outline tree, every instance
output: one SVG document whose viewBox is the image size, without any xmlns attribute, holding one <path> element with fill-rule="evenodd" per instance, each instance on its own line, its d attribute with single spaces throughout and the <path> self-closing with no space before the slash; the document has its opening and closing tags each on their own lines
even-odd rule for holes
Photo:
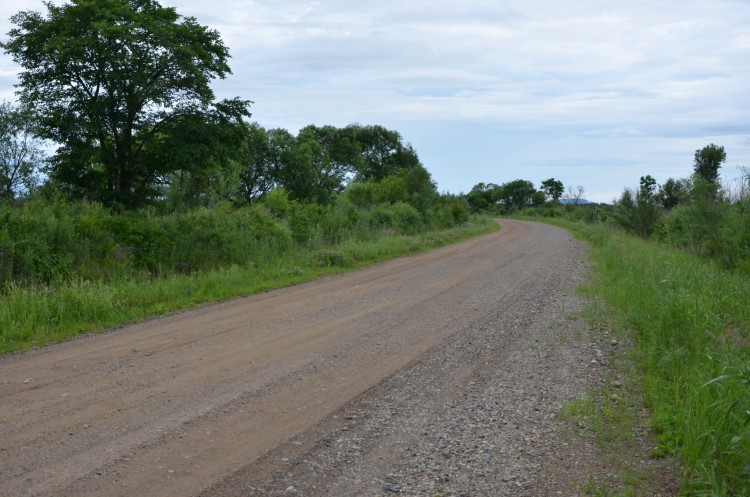
<svg viewBox="0 0 750 497">
<path fill-rule="evenodd" d="M 562 181 L 557 180 L 552 178 L 542 181 L 540 190 L 554 203 L 558 203 L 564 192 L 564 187 Z"/>
<path fill-rule="evenodd" d="M 271 142 L 277 147 L 280 163 L 276 170 L 277 181 L 288 193 L 290 198 L 304 202 L 312 202 L 322 204 L 328 203 L 332 200 L 334 193 L 343 189 L 342 178 L 331 164 L 327 151 L 316 139 L 313 133 L 308 130 L 302 130 L 296 138 L 284 130 L 276 130 Z"/>
<path fill-rule="evenodd" d="M 239 188 L 239 169 L 236 160 L 247 133 L 247 126 L 242 119 L 245 115 L 243 102 L 236 99 L 220 102 L 205 111 L 184 112 L 170 120 L 148 148 L 144 148 L 141 159 L 142 169 L 157 173 L 165 171 L 169 174 L 154 175 L 154 183 L 166 185 L 168 196 L 180 206 L 193 207 L 199 205 L 210 205 L 216 201 L 229 200 L 236 195 Z M 142 196 L 151 194 L 150 188 L 144 187 L 141 191 Z"/>
<path fill-rule="evenodd" d="M 650 175 L 646 175 L 645 178 L 643 175 L 640 179 L 640 190 L 641 194 L 645 197 L 653 197 L 654 193 L 657 186 L 656 180 Z"/>
<path fill-rule="evenodd" d="M 176 167 L 174 163 L 159 165 L 141 160 L 145 150 L 158 146 L 159 135 L 184 116 L 209 112 L 214 96 L 209 84 L 212 78 L 223 78 L 231 72 L 227 64 L 229 54 L 217 31 L 199 25 L 194 18 L 179 16 L 174 8 L 163 7 L 154 0 L 74 0 L 60 6 L 46 1 L 47 15 L 25 10 L 10 18 L 17 27 L 9 32 L 9 41 L 1 45 L 24 69 L 20 74 L 20 101 L 36 108 L 41 116 L 40 135 L 62 145 L 52 160 L 51 175 L 76 193 L 130 206 L 138 204 L 155 180 Z M 247 101 L 237 101 L 233 108 L 249 116 Z M 217 106 L 215 111 L 227 110 Z"/>
<path fill-rule="evenodd" d="M 479 212 L 496 209 L 500 194 L 501 188 L 498 184 L 490 183 L 486 184 L 482 182 L 475 185 L 467 195 L 467 203 L 472 212 Z"/>
<path fill-rule="evenodd" d="M 694 160 L 694 170 L 697 175 L 709 183 L 716 184 L 719 176 L 718 170 L 726 159 L 726 154 L 723 146 L 718 146 L 713 143 L 699 150 L 696 150 Z"/>
<path fill-rule="evenodd" d="M 275 187 L 277 180 L 278 168 L 280 161 L 274 152 L 271 142 L 270 133 L 258 124 L 253 122 L 248 129 L 237 160 L 240 166 L 240 195 L 243 201 L 249 203 L 256 199 L 261 198 L 271 191 Z"/>
<path fill-rule="evenodd" d="M 438 197 L 437 187 L 428 170 L 420 164 L 419 164 L 408 169 L 402 170 L 400 174 L 404 179 L 405 186 L 409 195 L 408 203 L 414 207 L 419 211 L 424 213 L 429 209 L 433 207 L 434 203 Z"/>
<path fill-rule="evenodd" d="M 505 209 L 510 211 L 530 206 L 534 203 L 534 195 L 536 192 L 532 182 L 525 180 L 518 179 L 501 185 L 500 189 L 499 202 Z"/>
<path fill-rule="evenodd" d="M 320 127 L 310 125 L 300 130 L 300 135 L 306 134 L 312 136 L 326 151 L 329 162 L 329 174 L 338 178 L 342 182 L 342 187 L 352 179 L 362 161 L 360 146 L 357 140 L 357 127 L 349 126 L 345 128 L 338 128 L 329 125 Z"/>
<path fill-rule="evenodd" d="M 36 174 L 44 157 L 41 147 L 41 143 L 33 133 L 35 116 L 28 110 L 16 107 L 7 102 L 3 102 L 0 106 L 0 199 L 13 199 L 20 191 L 32 189 L 36 183 Z"/>
<path fill-rule="evenodd" d="M 576 186 L 575 189 L 572 185 L 568 186 L 567 195 L 566 195 L 571 201 L 574 205 L 578 205 L 581 201 L 582 197 L 585 192 L 584 186 L 580 185 Z"/>
<path fill-rule="evenodd" d="M 633 192 L 629 187 L 623 191 L 613 215 L 618 224 L 628 231 L 644 238 L 648 238 L 655 231 L 659 218 L 660 213 L 654 193 L 653 193 L 657 182 L 649 175 L 645 177 L 641 177 L 639 191 Z"/>
<path fill-rule="evenodd" d="M 678 179 L 669 178 L 661 187 L 656 196 L 657 201 L 661 204 L 664 209 L 670 210 L 679 204 L 685 197 L 687 193 L 686 187 L 683 181 Z"/>
<path fill-rule="evenodd" d="M 356 180 L 364 182 L 372 180 L 378 182 L 388 176 L 419 166 L 420 162 L 416 152 L 409 144 L 403 144 L 401 135 L 397 131 L 389 130 L 380 125 L 364 126 L 355 124 L 344 128 L 354 133 L 354 137 L 359 149 L 359 157 L 355 166 Z"/>
</svg>

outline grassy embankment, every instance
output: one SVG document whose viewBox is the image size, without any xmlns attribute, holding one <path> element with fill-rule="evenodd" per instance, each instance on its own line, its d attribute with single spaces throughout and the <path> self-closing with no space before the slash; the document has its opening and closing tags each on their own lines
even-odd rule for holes
<svg viewBox="0 0 750 497">
<path fill-rule="evenodd" d="M 631 330 L 637 346 L 633 353 L 640 371 L 633 372 L 645 402 L 652 412 L 650 423 L 658 441 L 658 448 L 651 452 L 650 457 L 677 456 L 683 469 L 682 484 L 686 495 L 750 496 L 750 279 L 746 273 L 724 269 L 719 263 L 656 242 L 639 239 L 602 224 L 571 223 L 556 219 L 552 222 L 572 230 L 591 243 L 594 266 L 592 285 L 587 289 L 599 303 L 594 315 Z M 638 414 L 623 403 L 618 407 L 609 402 L 610 390 L 601 395 L 605 405 L 600 407 L 598 422 L 619 424 L 599 427 L 601 435 L 632 426 L 632 417 Z"/>
<path fill-rule="evenodd" d="M 227 299 L 303 282 L 391 258 L 441 246 L 497 229 L 498 225 L 488 218 L 477 217 L 464 224 L 467 216 L 449 205 L 420 213 L 407 204 L 356 206 L 343 197 L 332 206 L 302 205 L 278 195 L 261 204 L 241 209 L 225 207 L 164 215 L 147 211 L 119 214 L 109 212 L 98 204 L 30 203 L 22 207 L 0 209 L 0 354 L 24 350 L 92 331 L 98 331 L 205 303 Z"/>
</svg>

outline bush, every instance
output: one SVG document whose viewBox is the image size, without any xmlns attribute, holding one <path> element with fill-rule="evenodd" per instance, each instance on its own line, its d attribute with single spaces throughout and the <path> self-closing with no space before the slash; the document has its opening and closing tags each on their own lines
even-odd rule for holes
<svg viewBox="0 0 750 497">
<path fill-rule="evenodd" d="M 613 214 L 614 219 L 620 226 L 630 233 L 646 238 L 650 237 L 656 229 L 660 216 L 660 210 L 657 205 L 655 197 L 648 190 L 641 188 L 637 193 L 629 189 L 625 189 Z"/>
<path fill-rule="evenodd" d="M 750 269 L 750 217 L 749 200 L 742 198 L 732 204 L 717 193 L 715 186 L 695 179 L 692 184 L 688 199 L 673 209 L 662 221 L 658 234 L 661 240 L 673 246 L 683 248 L 702 256 L 715 259 L 728 269 L 737 268 Z"/>
<path fill-rule="evenodd" d="M 352 204 L 358 208 L 363 209 L 369 208 L 377 203 L 378 189 L 374 183 L 370 182 L 354 182 L 345 190 L 344 195 Z"/>
</svg>

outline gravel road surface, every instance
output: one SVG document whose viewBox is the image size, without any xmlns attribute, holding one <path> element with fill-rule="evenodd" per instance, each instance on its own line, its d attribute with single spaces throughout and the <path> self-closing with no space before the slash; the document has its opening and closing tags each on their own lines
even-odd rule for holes
<svg viewBox="0 0 750 497">
<path fill-rule="evenodd" d="M 587 480 L 606 481 L 597 447 L 586 437 L 575 436 L 570 422 L 558 419 L 562 406 L 598 387 L 609 345 L 587 342 L 583 321 L 575 318 L 584 305 L 574 289 L 586 280 L 586 247 L 562 230 L 541 224 L 502 220 L 502 231 L 454 245 L 305 284 L 239 299 L 0 359 L 0 496 L 369 496 L 420 495 L 431 496 L 578 495 Z"/>
</svg>

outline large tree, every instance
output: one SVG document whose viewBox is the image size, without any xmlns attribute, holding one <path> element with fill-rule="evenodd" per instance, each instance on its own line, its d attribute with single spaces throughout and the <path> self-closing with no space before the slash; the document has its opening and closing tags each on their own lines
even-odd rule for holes
<svg viewBox="0 0 750 497">
<path fill-rule="evenodd" d="M 719 175 L 718 170 L 726 159 L 726 154 L 723 146 L 718 146 L 714 144 L 710 144 L 695 152 L 694 161 L 694 168 L 695 172 L 699 177 L 712 184 L 716 184 Z"/>
<path fill-rule="evenodd" d="M 499 202 L 506 210 L 510 211 L 530 206 L 535 203 L 535 196 L 536 190 L 532 182 L 525 180 L 518 179 L 501 185 L 500 189 Z"/>
<path fill-rule="evenodd" d="M 7 102 L 2 102 L 0 106 L 0 199 L 11 199 L 21 192 L 30 190 L 36 183 L 37 173 L 44 157 L 41 143 L 35 136 L 33 131 L 35 116 L 28 110 L 19 108 Z"/>
<path fill-rule="evenodd" d="M 389 176 L 420 166 L 420 161 L 416 152 L 409 143 L 404 144 L 401 135 L 397 131 L 391 130 L 379 125 L 365 126 L 356 124 L 346 127 L 345 131 L 352 132 L 359 148 L 359 159 L 355 165 L 356 171 L 356 181 L 380 181 Z"/>
<path fill-rule="evenodd" d="M 237 160 L 240 166 L 240 194 L 244 202 L 249 203 L 264 196 L 275 188 L 278 180 L 278 173 L 281 163 L 281 159 L 277 148 L 273 147 L 271 133 L 257 123 L 249 125 L 248 131 Z"/>
<path fill-rule="evenodd" d="M 174 8 L 163 7 L 154 0 L 74 0 L 61 6 L 46 1 L 47 15 L 32 11 L 22 11 L 10 19 L 17 27 L 8 32 L 9 40 L 1 46 L 25 69 L 20 74 L 19 95 L 22 103 L 35 107 L 41 116 L 40 135 L 62 145 L 52 162 L 51 175 L 81 195 L 130 206 L 137 204 L 157 178 L 178 167 L 177 163 L 156 163 L 143 160 L 144 151 L 157 146 L 161 137 L 187 116 L 229 109 L 247 115 L 248 102 L 239 101 L 232 105 L 211 109 L 214 96 L 209 84 L 212 78 L 223 78 L 231 72 L 227 64 L 229 54 L 217 31 L 199 25 L 194 18 L 180 16 Z"/>
</svg>

